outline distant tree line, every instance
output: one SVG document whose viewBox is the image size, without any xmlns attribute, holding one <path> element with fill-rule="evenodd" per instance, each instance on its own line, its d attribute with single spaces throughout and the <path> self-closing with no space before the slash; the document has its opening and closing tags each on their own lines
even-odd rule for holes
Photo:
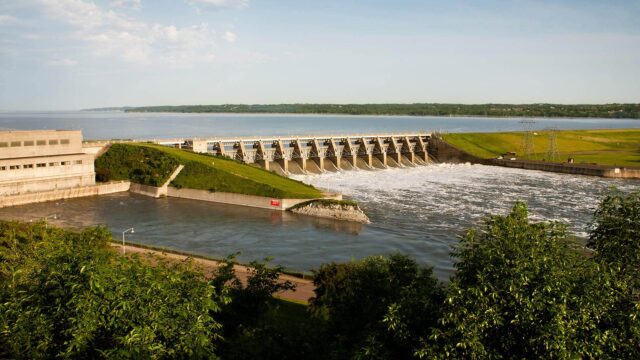
<svg viewBox="0 0 640 360">
<path fill-rule="evenodd" d="M 139 107 L 125 108 L 125 112 L 168 112 L 191 113 L 281 113 L 304 114 L 337 114 L 360 115 L 399 115 L 422 116 L 478 116 L 501 117 L 565 117 L 588 118 L 640 118 L 640 104 L 563 105 L 559 104 L 453 104 L 428 103 L 416 103 L 412 104 L 280 104 L 264 105 L 256 104 L 252 105 L 240 104 L 164 106 Z"/>
<path fill-rule="evenodd" d="M 23 359 L 54 358 L 121 358 L 162 359 L 185 358 L 260 359 L 565 359 L 635 359 L 640 358 L 640 192 L 626 194 L 615 191 L 604 197 L 595 213 L 586 248 L 566 232 L 566 225 L 558 222 L 531 222 L 524 203 L 516 203 L 509 215 L 488 217 L 482 226 L 467 231 L 454 251 L 456 272 L 449 282 L 437 281 L 430 267 L 420 266 L 406 255 L 377 256 L 347 263 L 326 263 L 314 272 L 315 294 L 308 307 L 275 300 L 271 295 L 294 287 L 291 283 L 277 280 L 282 269 L 254 261 L 248 281 L 242 283 L 234 273 L 234 257 L 227 258 L 216 273 L 207 276 L 190 261 L 170 262 L 119 256 L 108 244 L 111 234 L 103 227 L 88 229 L 79 233 L 48 227 L 41 223 L 0 222 L 0 358 Z"/>
</svg>

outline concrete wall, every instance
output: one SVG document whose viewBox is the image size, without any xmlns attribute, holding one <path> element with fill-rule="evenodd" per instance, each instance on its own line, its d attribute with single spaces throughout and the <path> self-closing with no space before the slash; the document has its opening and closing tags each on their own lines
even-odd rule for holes
<svg viewBox="0 0 640 360">
<path fill-rule="evenodd" d="M 30 130 L 28 131 L 0 131 L 0 159 L 19 158 L 82 153 L 82 135 L 81 131 L 43 130 Z"/>
<path fill-rule="evenodd" d="M 515 168 L 563 173 L 581 175 L 595 176 L 615 178 L 640 179 L 640 169 L 616 168 L 608 166 L 590 165 L 586 164 L 554 163 L 538 161 L 516 160 L 502 160 L 494 159 L 490 161 L 492 165 Z"/>
<path fill-rule="evenodd" d="M 130 182 L 125 181 L 88 186 L 66 189 L 54 190 L 36 193 L 31 193 L 6 196 L 0 197 L 0 208 L 3 207 L 50 201 L 88 196 L 102 195 L 126 191 L 128 191 L 130 186 Z"/>
<path fill-rule="evenodd" d="M 53 190 L 81 186 L 95 185 L 94 159 L 92 155 L 82 154 L 72 154 L 70 155 L 46 156 L 0 160 L 0 195 L 13 195 L 23 193 Z"/>
<path fill-rule="evenodd" d="M 135 183 L 131 183 L 129 190 L 131 192 L 137 194 L 151 197 L 158 198 L 163 195 L 167 196 L 165 191 L 163 194 L 162 187 L 156 187 L 139 184 Z"/>
<path fill-rule="evenodd" d="M 169 187 L 167 196 L 196 200 L 244 206 L 283 211 L 292 206 L 302 202 L 308 201 L 311 199 L 284 199 L 264 197 L 224 192 L 210 192 L 205 190 L 187 189 L 178 189 L 173 187 Z"/>
<path fill-rule="evenodd" d="M 177 177 L 184 167 L 184 165 L 179 165 L 174 171 L 167 181 L 160 187 L 156 187 L 139 184 L 133 183 L 131 186 L 130 191 L 137 194 L 158 198 L 162 196 L 167 196 L 169 184 Z"/>
</svg>

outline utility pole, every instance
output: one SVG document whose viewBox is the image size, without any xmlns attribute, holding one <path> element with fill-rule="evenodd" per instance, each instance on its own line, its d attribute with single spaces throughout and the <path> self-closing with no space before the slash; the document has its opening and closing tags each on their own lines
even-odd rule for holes
<svg viewBox="0 0 640 360">
<path fill-rule="evenodd" d="M 535 124 L 535 120 L 531 119 L 524 119 L 518 122 L 522 124 L 524 133 L 523 138 L 521 146 L 522 156 L 530 159 L 534 152 L 533 125 Z"/>
</svg>

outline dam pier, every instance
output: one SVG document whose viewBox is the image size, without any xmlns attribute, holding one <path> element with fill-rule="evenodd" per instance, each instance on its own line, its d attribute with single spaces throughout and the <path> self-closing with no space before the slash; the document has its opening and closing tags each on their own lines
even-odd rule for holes
<svg viewBox="0 0 640 360">
<path fill-rule="evenodd" d="M 184 139 L 164 139 L 152 141 L 158 144 L 189 149 L 195 152 L 228 157 L 249 164 L 257 164 L 265 169 L 284 174 L 292 173 L 297 174 L 359 169 L 369 170 L 408 166 L 425 165 L 431 161 L 428 148 L 432 133 L 409 133 L 407 134 L 377 134 L 355 135 L 318 136 L 230 138 Z"/>
</svg>

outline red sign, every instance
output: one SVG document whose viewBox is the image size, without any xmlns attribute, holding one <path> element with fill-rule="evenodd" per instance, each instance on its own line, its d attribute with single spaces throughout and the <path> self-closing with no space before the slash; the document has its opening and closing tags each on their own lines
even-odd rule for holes
<svg viewBox="0 0 640 360">
<path fill-rule="evenodd" d="M 271 206 L 280 206 L 280 201 L 278 200 L 271 200 Z"/>
</svg>

